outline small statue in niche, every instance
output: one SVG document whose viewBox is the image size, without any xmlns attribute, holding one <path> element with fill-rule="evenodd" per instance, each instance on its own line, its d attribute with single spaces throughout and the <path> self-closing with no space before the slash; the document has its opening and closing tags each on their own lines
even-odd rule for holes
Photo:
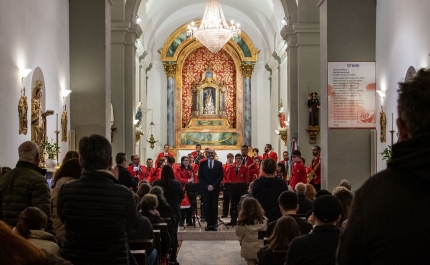
<svg viewBox="0 0 430 265">
<path fill-rule="evenodd" d="M 384 111 L 383 106 L 381 106 L 380 119 L 380 125 L 381 129 L 380 138 L 380 142 L 386 142 L 386 126 L 387 122 L 386 115 Z"/>
<path fill-rule="evenodd" d="M 28 128 L 28 124 L 27 113 L 28 109 L 27 98 L 25 94 L 25 88 L 23 88 L 21 97 L 19 101 L 18 109 L 19 117 L 19 134 L 22 134 L 27 135 Z"/>
<path fill-rule="evenodd" d="M 204 107 L 203 114 L 215 114 L 215 107 L 212 95 L 212 89 L 205 89 L 204 94 Z"/>
<path fill-rule="evenodd" d="M 286 128 L 287 127 L 286 122 L 286 115 L 284 111 L 282 100 L 281 101 L 278 106 L 279 107 L 278 111 L 278 115 L 281 129 L 282 128 Z"/>
<path fill-rule="evenodd" d="M 317 98 L 317 92 L 311 92 L 308 97 L 308 101 L 309 115 L 309 126 L 319 126 L 318 121 L 318 111 L 320 107 L 320 104 L 318 99 Z"/>
<path fill-rule="evenodd" d="M 62 142 L 67 142 L 67 127 L 68 121 L 66 105 L 65 104 L 61 119 L 62 133 Z"/>
<path fill-rule="evenodd" d="M 136 121 L 137 121 L 136 125 L 134 126 L 139 127 L 140 127 L 140 126 L 142 122 L 143 113 L 142 110 L 142 104 L 140 101 L 136 109 L 135 120 Z"/>
</svg>

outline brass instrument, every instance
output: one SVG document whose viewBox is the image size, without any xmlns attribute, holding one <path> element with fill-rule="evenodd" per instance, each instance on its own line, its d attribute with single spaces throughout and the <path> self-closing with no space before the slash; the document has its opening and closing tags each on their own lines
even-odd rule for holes
<svg viewBox="0 0 430 265">
<path fill-rule="evenodd" d="M 316 173 L 315 173 L 319 168 L 321 161 L 321 159 L 318 164 L 313 168 L 311 172 L 307 174 L 307 183 L 309 184 L 312 180 L 316 179 Z"/>
<path fill-rule="evenodd" d="M 206 156 L 204 154 L 203 152 L 199 152 L 195 159 L 194 158 L 194 163 L 198 165 L 199 165 L 199 161 Z"/>
</svg>

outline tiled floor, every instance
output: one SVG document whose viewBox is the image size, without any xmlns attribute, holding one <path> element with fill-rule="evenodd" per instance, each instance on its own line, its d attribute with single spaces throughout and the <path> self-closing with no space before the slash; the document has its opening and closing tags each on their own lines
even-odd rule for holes
<svg viewBox="0 0 430 265">
<path fill-rule="evenodd" d="M 178 262 L 182 265 L 246 265 L 245 261 L 240 255 L 240 246 L 238 240 L 228 240 L 224 241 L 220 240 L 214 241 L 206 241 L 187 240 L 183 241 L 177 258 Z"/>
</svg>

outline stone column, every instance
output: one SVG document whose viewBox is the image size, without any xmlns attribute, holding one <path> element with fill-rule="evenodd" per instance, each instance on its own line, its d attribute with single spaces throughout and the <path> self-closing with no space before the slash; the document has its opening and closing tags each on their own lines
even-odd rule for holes
<svg viewBox="0 0 430 265">
<path fill-rule="evenodd" d="M 75 130 L 76 147 L 78 147 L 79 140 L 84 136 L 88 136 L 92 134 L 100 134 L 110 140 L 110 110 L 111 88 L 111 74 L 110 70 L 111 64 L 111 5 L 109 0 L 69 0 L 70 52 L 70 85 L 72 92 L 70 102 L 70 122 L 71 130 Z"/>
<path fill-rule="evenodd" d="M 167 76 L 167 144 L 170 146 L 175 146 L 175 124 L 174 120 L 175 114 L 174 107 L 175 93 L 175 84 L 176 68 L 176 64 L 166 64 L 168 63 L 164 64 L 164 68 Z"/>
<path fill-rule="evenodd" d="M 253 71 L 254 65 L 252 64 L 242 64 L 241 67 L 244 83 L 244 97 L 243 101 L 244 107 L 244 129 L 243 144 L 246 145 L 251 146 L 252 144 L 252 130 L 251 107 L 251 76 Z"/>
</svg>

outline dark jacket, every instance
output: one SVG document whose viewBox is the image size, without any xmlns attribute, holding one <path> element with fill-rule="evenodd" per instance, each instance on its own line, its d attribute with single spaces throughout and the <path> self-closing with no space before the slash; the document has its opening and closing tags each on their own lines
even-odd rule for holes
<svg viewBox="0 0 430 265">
<path fill-rule="evenodd" d="M 304 235 L 294 238 L 290 245 L 287 256 L 286 265 L 311 264 L 335 264 L 336 250 L 338 245 L 340 230 L 336 225 L 318 225 L 313 230 L 311 234 Z"/>
<path fill-rule="evenodd" d="M 65 231 L 66 239 L 63 243 L 62 248 L 62 257 L 76 265 L 83 264 L 128 264 L 127 249 L 127 234 L 132 234 L 138 229 L 138 216 L 136 210 L 134 198 L 130 190 L 123 186 L 116 184 L 114 176 L 107 171 L 87 171 L 83 170 L 79 180 L 63 185 L 60 190 L 57 201 L 57 207 L 60 218 L 65 225 Z"/>
<path fill-rule="evenodd" d="M 297 212 L 297 214 L 305 214 L 310 210 L 311 210 L 313 206 L 312 205 L 313 202 L 311 200 L 307 199 L 305 195 L 303 194 L 299 195 L 298 196 L 298 202 L 299 208 Z"/>
<path fill-rule="evenodd" d="M 430 233 L 428 227 L 430 214 L 427 210 L 430 200 L 430 132 L 393 145 L 392 159 L 388 164 L 388 168 L 367 180 L 357 192 L 345 230 L 342 236 L 337 261 L 340 264 L 430 264 Z"/>
<path fill-rule="evenodd" d="M 170 185 L 165 185 L 163 186 L 161 179 L 156 181 L 155 181 L 153 185 L 162 187 L 164 190 L 164 196 L 175 214 L 176 223 L 177 223 L 181 220 L 181 215 L 180 206 L 181 202 L 184 197 L 184 192 L 182 188 L 182 184 L 178 181 L 174 179 L 170 179 Z"/>
<path fill-rule="evenodd" d="M 148 218 L 144 216 L 139 214 L 138 224 L 138 228 L 137 229 L 134 233 L 127 235 L 127 238 L 130 239 L 152 239 L 154 238 L 153 229 L 151 222 Z"/>
<path fill-rule="evenodd" d="M 130 188 L 137 192 L 138 181 L 138 177 L 133 177 L 127 169 L 119 165 L 117 165 L 118 169 L 118 184 L 120 184 L 130 189 Z"/>
<path fill-rule="evenodd" d="M 48 222 L 45 228 L 46 231 L 53 233 L 50 205 L 50 190 L 45 178 L 46 170 L 43 170 L 31 163 L 22 161 L 18 161 L 15 168 L 0 178 L 0 219 L 12 227 L 16 226 L 20 213 L 28 207 L 36 207 L 42 210 L 48 217 Z"/>
<path fill-rule="evenodd" d="M 213 162 L 213 168 L 209 169 L 208 160 L 203 161 L 205 162 L 200 162 L 198 172 L 198 177 L 200 184 L 201 182 L 200 188 L 201 186 L 201 192 L 209 192 L 207 188 L 208 185 L 212 185 L 215 189 L 211 192 L 219 192 L 220 190 L 220 185 L 223 179 L 223 171 L 222 164 L 220 161 L 212 160 Z"/>
<path fill-rule="evenodd" d="M 162 233 L 160 234 L 161 240 L 161 251 L 162 253 L 166 253 L 171 247 L 171 240 L 170 233 Z M 153 224 L 164 223 L 164 222 L 163 218 L 157 215 L 155 215 L 147 211 L 146 212 L 142 212 L 142 214 L 143 216 L 148 218 L 152 225 Z"/>
<path fill-rule="evenodd" d="M 292 214 L 288 214 L 288 216 L 292 217 L 296 222 L 298 225 L 300 232 L 301 235 L 309 234 L 313 227 L 312 225 L 303 219 Z M 266 237 L 270 237 L 271 236 L 273 232 L 277 222 L 277 220 L 268 224 Z"/>
<path fill-rule="evenodd" d="M 176 218 L 176 216 L 170 205 L 164 203 L 160 201 L 159 200 L 159 204 L 157 210 L 162 218 L 170 218 L 172 222 L 168 229 L 171 239 L 171 243 L 172 247 L 178 246 L 177 236 L 178 224 Z"/>
<path fill-rule="evenodd" d="M 272 250 L 267 250 L 267 247 L 269 246 L 266 245 L 257 252 L 258 261 L 258 265 L 283 265 L 284 263 L 284 261 L 283 261 L 279 263 L 278 262 L 276 263 L 272 262 L 272 258 L 273 254 Z"/>
<path fill-rule="evenodd" d="M 285 180 L 277 177 L 269 178 L 263 176 L 255 180 L 252 189 L 252 194 L 255 199 L 260 203 L 265 212 L 265 214 L 268 219 L 268 223 L 275 221 L 281 217 L 282 215 L 279 208 L 278 198 L 280 194 L 284 191 L 288 190 L 288 188 Z"/>
</svg>

